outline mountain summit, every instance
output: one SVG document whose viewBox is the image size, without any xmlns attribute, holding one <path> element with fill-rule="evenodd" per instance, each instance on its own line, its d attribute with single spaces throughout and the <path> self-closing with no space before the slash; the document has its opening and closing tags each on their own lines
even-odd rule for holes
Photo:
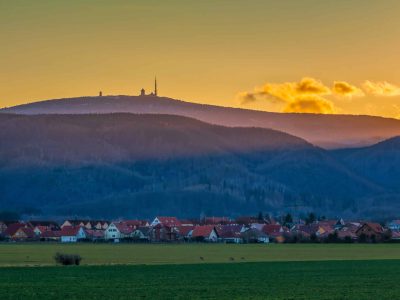
<svg viewBox="0 0 400 300">
<path fill-rule="evenodd" d="M 192 103 L 164 97 L 158 97 L 154 95 L 146 95 L 142 96 L 111 96 L 83 97 L 41 101 L 3 109 L 0 112 L 8 113 L 27 114 L 102 114 L 122 112 L 141 114 L 165 114 L 186 116 L 209 123 L 226 126 L 255 127 L 269 128 L 285 132 L 302 138 L 315 145 L 329 149 L 350 147 L 367 146 L 400 134 L 400 120 L 370 116 L 305 114 L 273 113 Z"/>
</svg>

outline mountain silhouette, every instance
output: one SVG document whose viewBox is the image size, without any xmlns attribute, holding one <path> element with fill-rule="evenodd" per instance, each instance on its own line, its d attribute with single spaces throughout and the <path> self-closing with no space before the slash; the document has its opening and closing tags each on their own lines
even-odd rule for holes
<svg viewBox="0 0 400 300">
<path fill-rule="evenodd" d="M 145 114 L 168 114 L 186 116 L 217 125 L 269 128 L 285 132 L 302 138 L 315 145 L 329 149 L 337 148 L 367 146 L 400 134 L 400 120 L 369 116 L 302 114 L 275 113 L 191 103 L 164 97 L 144 96 L 103 96 L 101 97 L 83 97 L 42 101 L 21 105 L 0 110 L 0 112 L 23 114 L 87 114 L 96 113 L 101 114 L 121 112 Z"/>
</svg>

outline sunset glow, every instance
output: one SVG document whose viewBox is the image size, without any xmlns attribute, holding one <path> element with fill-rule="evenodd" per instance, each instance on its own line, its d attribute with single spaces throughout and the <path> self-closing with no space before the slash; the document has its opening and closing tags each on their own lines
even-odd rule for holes
<svg viewBox="0 0 400 300">
<path fill-rule="evenodd" d="M 313 0 L 269 1 L 189 1 L 105 1 L 39 1 L 18 0 L 0 2 L 0 35 L 1 39 L 0 58 L 0 108 L 41 100 L 98 94 L 101 89 L 105 95 L 138 94 L 141 88 L 151 89 L 154 76 L 158 78 L 160 95 L 194 102 L 279 112 L 304 112 L 377 115 L 400 118 L 400 17 L 400 2 L 394 0 L 366 2 L 361 0 L 349 1 L 317 1 Z M 323 87 L 322 91 L 303 92 L 297 89 L 306 79 Z"/>
</svg>

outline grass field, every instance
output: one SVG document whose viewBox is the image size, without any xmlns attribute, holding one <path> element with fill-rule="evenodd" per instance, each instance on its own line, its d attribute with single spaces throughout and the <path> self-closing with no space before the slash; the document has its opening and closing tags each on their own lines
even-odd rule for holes
<svg viewBox="0 0 400 300">
<path fill-rule="evenodd" d="M 0 299 L 177 299 L 341 299 L 399 299 L 400 261 L 396 260 L 336 261 L 290 262 L 240 263 L 181 265 L 113 266 L 45 267 L 35 268 L 30 267 L 10 268 L 0 268 Z"/>
<path fill-rule="evenodd" d="M 335 260 L 341 260 L 400 259 L 400 244 L 274 244 L 266 245 L 200 244 L 90 244 L 39 244 L 0 244 L 0 266 L 50 266 L 55 264 L 53 257 L 56 252 L 61 252 L 71 254 L 80 254 L 83 258 L 82 264 L 87 265 L 139 264 L 179 264 L 216 263 L 231 262 L 231 257 L 236 262 L 290 261 Z M 201 256 L 205 260 L 200 260 Z"/>
<path fill-rule="evenodd" d="M 178 245 L 166 244 L 67 244 L 0 244 L 0 299 L 141 299 L 145 298 L 158 299 L 345 299 L 400 299 L 400 289 L 398 285 L 400 278 L 400 244 L 303 244 L 239 245 L 211 244 L 182 244 Z M 83 257 L 82 266 L 55 266 L 53 257 L 56 252 L 79 254 Z"/>
</svg>

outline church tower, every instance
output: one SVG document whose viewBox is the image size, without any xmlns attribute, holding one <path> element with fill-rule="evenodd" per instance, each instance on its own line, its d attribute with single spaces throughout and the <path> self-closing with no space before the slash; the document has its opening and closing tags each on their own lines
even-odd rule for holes
<svg viewBox="0 0 400 300">
<path fill-rule="evenodd" d="M 157 80 L 155 76 L 155 80 L 154 84 L 155 82 L 154 89 L 154 95 L 157 96 Z"/>
</svg>

